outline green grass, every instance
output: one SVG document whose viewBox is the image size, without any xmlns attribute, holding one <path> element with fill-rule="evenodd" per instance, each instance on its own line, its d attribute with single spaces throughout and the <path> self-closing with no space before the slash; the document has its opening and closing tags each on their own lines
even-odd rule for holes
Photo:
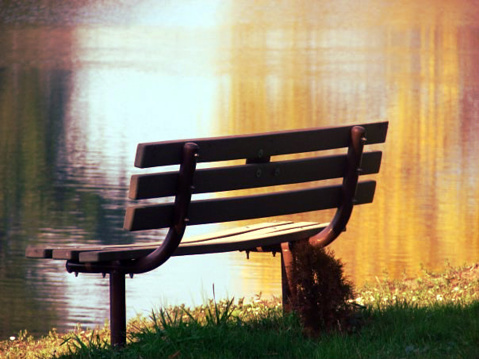
<svg viewBox="0 0 479 359">
<path fill-rule="evenodd" d="M 54 331 L 45 337 L 37 340 L 22 332 L 18 339 L 0 342 L 0 358 L 136 358 L 340 358 L 479 358 L 479 265 L 457 268 L 448 267 L 443 273 L 433 274 L 425 271 L 419 278 L 396 281 L 379 280 L 356 291 L 356 301 L 358 309 L 356 330 L 349 333 L 327 333 L 313 339 L 305 336 L 299 319 L 293 315 L 283 316 L 279 300 L 263 300 L 259 297 L 251 303 L 229 300 L 217 302 L 213 300 L 201 307 L 189 308 L 178 306 L 154 312 L 150 318 L 136 318 L 129 323 L 128 345 L 123 350 L 112 350 L 108 342 L 108 329 L 104 328 L 94 331 L 84 331 L 80 328 L 66 335 L 59 335 Z"/>
</svg>

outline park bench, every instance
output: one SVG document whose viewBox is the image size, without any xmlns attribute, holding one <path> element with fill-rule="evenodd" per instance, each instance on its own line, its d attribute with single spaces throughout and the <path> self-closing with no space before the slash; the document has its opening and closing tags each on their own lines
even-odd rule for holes
<svg viewBox="0 0 479 359">
<path fill-rule="evenodd" d="M 67 272 L 109 274 L 110 286 L 110 315 L 111 341 L 113 345 L 124 345 L 126 338 L 125 276 L 151 271 L 161 265 L 171 257 L 232 251 L 253 251 L 281 253 L 283 304 L 287 304 L 290 288 L 291 249 L 295 241 L 307 240 L 314 246 L 326 246 L 344 231 L 354 205 L 372 202 L 376 184 L 374 180 L 358 181 L 358 176 L 379 173 L 382 152 L 375 150 L 362 153 L 365 145 L 385 142 L 388 122 L 369 123 L 369 124 L 307 129 L 247 135 L 172 141 L 138 144 L 135 166 L 141 168 L 168 166 L 166 171 L 133 175 L 130 184 L 129 198 L 140 201 L 149 199 L 141 205 L 130 206 L 126 211 L 124 229 L 131 231 L 168 229 L 163 241 L 146 244 L 116 245 L 73 245 L 63 247 L 29 246 L 26 251 L 27 257 L 65 260 Z M 187 226 L 262 218 L 335 208 L 336 212 L 330 223 L 280 221 L 276 222 L 256 223 L 188 239 L 183 237 Z M 201 165 L 196 169 L 197 163 L 210 163 L 210 167 Z M 250 193 L 255 188 L 261 188 L 261 193 Z M 173 171 L 170 165 L 181 165 Z M 330 179 L 340 179 L 331 185 Z M 151 199 L 158 199 L 154 204 Z"/>
</svg>

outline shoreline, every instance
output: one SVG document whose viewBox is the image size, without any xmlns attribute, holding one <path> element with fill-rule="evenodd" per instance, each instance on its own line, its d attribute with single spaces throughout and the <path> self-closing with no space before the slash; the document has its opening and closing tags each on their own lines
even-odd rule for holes
<svg viewBox="0 0 479 359">
<path fill-rule="evenodd" d="M 359 306 L 370 309 L 379 313 L 384 312 L 392 308 L 404 306 L 405 311 L 410 307 L 414 310 L 445 307 L 458 308 L 467 308 L 479 305 L 479 263 L 455 267 L 448 266 L 443 272 L 429 272 L 425 269 L 420 277 L 400 280 L 377 279 L 376 283 L 367 283 L 360 288 L 355 290 L 355 301 Z M 92 329 L 84 329 L 78 326 L 75 330 L 67 333 L 59 333 L 53 328 L 48 335 L 37 338 L 30 336 L 27 331 L 22 331 L 16 336 L 6 340 L 0 341 L 0 357 L 11 358 L 21 357 L 26 358 L 50 357 L 64 353 L 68 353 L 68 347 L 65 343 L 92 343 L 95 338 L 107 338 L 109 334 L 108 326 Z M 256 302 L 246 303 L 243 298 L 237 301 L 222 300 L 217 303 L 212 300 L 206 305 L 190 308 L 183 306 L 170 307 L 165 309 L 165 313 L 177 313 L 179 311 L 191 313 L 191 317 L 197 318 L 204 317 L 209 305 L 216 309 L 222 308 L 228 303 L 233 315 L 244 315 L 244 321 L 250 320 L 255 321 L 257 316 L 261 317 L 266 312 L 274 314 L 274 320 L 282 316 L 281 302 L 279 298 L 267 299 L 261 299 L 259 295 Z M 129 321 L 128 326 L 129 332 L 140 331 L 151 325 L 151 319 L 139 317 Z"/>
</svg>

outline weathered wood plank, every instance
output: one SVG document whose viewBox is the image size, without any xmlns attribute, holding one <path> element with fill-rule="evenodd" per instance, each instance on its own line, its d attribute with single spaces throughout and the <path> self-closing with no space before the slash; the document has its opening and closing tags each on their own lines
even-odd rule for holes
<svg viewBox="0 0 479 359">
<path fill-rule="evenodd" d="M 81 253 L 92 251 L 104 250 L 113 249 L 129 249 L 140 248 L 146 244 L 128 244 L 126 245 L 102 245 L 92 246 L 86 245 L 80 246 L 76 246 L 57 248 L 53 249 L 52 258 L 55 259 L 78 261 L 79 255 Z M 160 241 L 153 241 L 155 242 L 148 243 L 148 245 L 155 246 L 159 246 L 163 243 Z"/>
<path fill-rule="evenodd" d="M 341 198 L 342 189 L 341 185 L 316 188 L 240 197 L 212 199 L 195 201 L 190 204 L 188 217 L 190 225 L 216 223 L 256 218 L 260 218 L 334 208 L 338 207 L 341 203 Z M 163 228 L 171 226 L 173 218 L 173 203 L 155 205 L 130 207 L 127 211 L 125 218 L 124 228 L 131 231 Z M 372 203 L 375 190 L 376 181 L 365 181 L 358 184 L 356 199 L 356 204 Z"/>
<path fill-rule="evenodd" d="M 328 223 L 302 222 L 292 223 L 292 224 L 279 227 L 275 227 L 242 234 L 233 238 L 219 238 L 206 242 L 187 244 L 178 249 L 175 255 L 185 255 L 205 253 L 215 253 L 224 251 L 247 250 L 252 250 L 261 247 L 269 247 L 277 245 L 283 242 L 291 242 L 312 237 L 326 227 Z"/>
<path fill-rule="evenodd" d="M 84 252 L 117 249 L 133 249 L 147 246 L 152 248 L 156 248 L 162 244 L 162 241 L 154 241 L 146 244 L 144 243 L 139 243 L 123 245 L 116 244 L 114 245 L 84 245 L 46 246 L 29 246 L 27 249 L 27 256 L 31 258 L 49 258 L 66 260 L 79 261 L 79 254 Z M 295 223 L 290 221 L 281 221 L 279 222 L 266 222 L 219 231 L 202 235 L 188 237 L 183 239 L 181 243 L 196 243 L 208 241 L 218 238 L 225 238 L 229 236 L 233 236 L 255 231 L 266 229 L 272 227 L 278 227 Z"/>
<path fill-rule="evenodd" d="M 174 256 L 214 253 L 242 250 L 252 250 L 258 247 L 268 247 L 276 245 L 286 241 L 294 241 L 308 238 L 318 233 L 328 225 L 311 222 L 299 222 L 295 223 L 274 225 L 266 228 L 254 230 L 248 230 L 243 233 L 239 233 L 235 235 L 230 235 L 222 236 L 215 234 L 215 239 L 190 242 L 182 242 L 174 254 Z M 136 248 L 123 248 L 83 252 L 79 254 L 79 262 L 105 262 L 116 260 L 126 260 L 137 259 L 150 253 L 157 247 L 148 245 L 144 245 Z"/>
<path fill-rule="evenodd" d="M 354 126 L 319 128 L 261 134 L 218 137 L 213 138 L 191 139 L 138 144 L 135 162 L 135 166 L 141 168 L 177 164 L 181 163 L 182 149 L 185 143 L 193 142 L 199 145 L 200 149 L 199 162 L 219 161 L 246 158 L 261 158 L 292 153 L 307 152 L 347 147 L 350 140 L 350 129 Z M 366 136 L 368 140 L 367 144 L 381 143 L 385 141 L 388 123 L 386 122 L 359 125 L 366 129 Z"/>
<path fill-rule="evenodd" d="M 195 243 L 199 243 L 213 240 L 219 238 L 226 238 L 226 237 L 242 235 L 253 232 L 257 233 L 260 231 L 270 231 L 271 228 L 279 228 L 283 226 L 297 225 L 298 222 L 288 221 L 275 221 L 271 222 L 264 222 L 238 227 L 228 229 L 205 234 L 201 235 L 192 236 L 185 238 L 181 241 L 181 244 Z"/>
<path fill-rule="evenodd" d="M 25 254 L 27 258 L 51 258 L 53 249 L 49 247 L 47 247 L 43 245 L 30 245 L 28 246 L 27 247 L 26 252 Z"/>
<path fill-rule="evenodd" d="M 318 157 L 285 161 L 214 168 L 198 169 L 195 173 L 193 194 L 216 192 L 299 183 L 342 177 L 347 167 L 347 159 L 345 155 L 339 155 Z M 165 172 L 156 174 L 136 175 L 132 176 L 129 194 L 130 199 L 143 199 L 159 197 L 175 196 L 178 178 L 178 172 Z M 363 154 L 362 165 L 362 175 L 378 173 L 380 167 L 382 152 L 374 151 Z"/>
</svg>

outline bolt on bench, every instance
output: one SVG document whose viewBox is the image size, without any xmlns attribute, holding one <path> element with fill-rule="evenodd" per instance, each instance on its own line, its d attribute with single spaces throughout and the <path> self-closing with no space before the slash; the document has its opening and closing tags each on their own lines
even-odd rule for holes
<svg viewBox="0 0 479 359">
<path fill-rule="evenodd" d="M 172 141 L 138 144 L 135 166 L 141 168 L 174 165 L 180 165 L 179 170 L 132 176 L 129 197 L 136 200 L 158 198 L 160 203 L 127 207 L 124 228 L 133 231 L 167 228 L 168 232 L 162 241 L 148 244 L 96 246 L 76 245 L 58 247 L 28 246 L 26 256 L 32 258 L 48 258 L 66 260 L 67 272 L 109 274 L 110 286 L 110 320 L 112 345 L 124 345 L 126 341 L 125 275 L 148 272 L 160 266 L 172 256 L 239 251 L 281 252 L 283 303 L 287 306 L 290 291 L 288 281 L 291 262 L 290 244 L 305 239 L 315 246 L 326 246 L 344 231 L 354 205 L 372 203 L 376 183 L 372 180 L 358 181 L 359 175 L 379 173 L 382 154 L 379 150 L 363 153 L 364 145 L 383 143 L 386 137 L 388 122 L 380 122 L 354 126 L 318 128 L 248 135 Z M 330 223 L 324 224 L 309 222 L 273 222 L 250 225 L 188 239 L 183 239 L 186 226 L 253 219 L 338 208 Z M 262 188 L 264 193 L 232 196 L 228 191 L 249 189 Z M 311 157 L 296 159 L 278 159 L 273 161 L 272 156 L 311 153 Z M 301 189 L 279 190 L 273 186 L 303 183 Z M 320 151 L 347 148 L 346 154 L 322 155 Z M 336 178 L 342 179 L 342 184 L 326 185 L 318 181 Z M 202 162 L 224 166 L 196 169 L 196 164 Z M 191 195 L 212 193 L 211 198 L 193 199 Z M 227 160 L 246 160 L 242 164 L 220 163 Z M 165 202 L 169 197 L 175 197 L 173 202 Z"/>
</svg>

